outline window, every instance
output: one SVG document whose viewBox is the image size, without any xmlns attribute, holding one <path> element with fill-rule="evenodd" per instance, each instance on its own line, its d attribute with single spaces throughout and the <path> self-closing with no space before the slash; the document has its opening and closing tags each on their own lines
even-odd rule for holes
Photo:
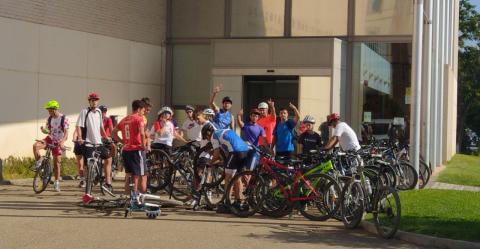
<svg viewBox="0 0 480 249">
<path fill-rule="evenodd" d="M 292 36 L 343 36 L 347 35 L 348 11 L 348 0 L 292 0 L 292 21 L 291 26 L 292 32 Z"/>
</svg>

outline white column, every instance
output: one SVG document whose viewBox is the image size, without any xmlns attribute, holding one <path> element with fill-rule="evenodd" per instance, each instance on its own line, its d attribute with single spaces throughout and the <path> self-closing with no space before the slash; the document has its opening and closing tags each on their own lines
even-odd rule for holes
<svg viewBox="0 0 480 249">
<path fill-rule="evenodd" d="M 421 105 L 421 93 L 422 71 L 422 51 L 423 29 L 423 0 L 416 0 L 415 10 L 413 43 L 412 56 L 413 54 L 412 63 L 412 100 L 411 104 L 410 127 L 411 132 L 410 137 L 411 145 L 410 150 L 411 158 L 411 162 L 418 173 L 419 166 L 420 146 L 420 123 L 421 117 L 420 113 Z"/>
<path fill-rule="evenodd" d="M 439 32 L 440 36 L 439 47 L 439 61 L 438 59 L 439 67 L 439 71 L 438 90 L 437 88 L 438 93 L 438 97 L 437 101 L 438 105 L 438 121 L 437 138 L 438 136 L 437 144 L 438 148 L 437 149 L 437 165 L 441 165 L 443 162 L 443 117 L 443 94 L 444 76 L 445 54 L 445 42 L 446 36 L 445 31 L 446 24 L 445 26 L 446 6 L 446 0 L 441 0 L 440 9 L 440 19 L 439 26 L 440 24 Z"/>
<path fill-rule="evenodd" d="M 431 120 L 430 143 L 431 144 L 430 151 L 430 161 L 432 166 L 432 170 L 434 170 L 437 164 L 437 150 L 438 144 L 437 140 L 438 120 L 438 107 L 437 103 L 438 95 L 437 93 L 439 77 L 438 57 L 439 53 L 439 8 L 440 2 L 437 0 L 433 0 L 433 8 L 432 39 L 432 67 L 431 96 L 431 115 L 430 120 Z"/>
<path fill-rule="evenodd" d="M 422 92 L 424 100 L 425 105 L 422 108 L 422 115 L 424 119 L 424 131 L 423 135 L 424 153 L 424 159 L 427 164 L 430 162 L 430 134 L 431 130 L 430 124 L 431 110 L 430 112 L 431 93 L 432 71 L 432 28 L 433 0 L 427 0 L 425 7 L 426 7 L 427 21 L 425 25 L 424 23 L 425 28 L 424 37 L 424 50 L 423 75 Z"/>
</svg>

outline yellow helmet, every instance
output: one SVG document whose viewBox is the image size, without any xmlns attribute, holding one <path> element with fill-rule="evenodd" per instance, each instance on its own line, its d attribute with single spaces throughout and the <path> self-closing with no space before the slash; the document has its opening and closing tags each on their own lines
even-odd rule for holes
<svg viewBox="0 0 480 249">
<path fill-rule="evenodd" d="M 58 101 L 52 99 L 45 103 L 44 108 L 47 109 L 59 109 L 60 107 L 60 103 L 59 105 Z"/>
</svg>

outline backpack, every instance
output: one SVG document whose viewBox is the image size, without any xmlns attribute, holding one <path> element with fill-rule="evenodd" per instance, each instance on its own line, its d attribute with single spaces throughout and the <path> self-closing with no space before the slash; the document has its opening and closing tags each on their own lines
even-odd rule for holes
<svg viewBox="0 0 480 249">
<path fill-rule="evenodd" d="M 86 140 L 87 132 L 87 119 L 90 112 L 92 111 L 91 108 L 88 108 L 88 110 L 85 116 L 84 122 L 84 126 L 83 127 L 79 127 L 81 128 L 82 136 L 82 140 Z M 100 124 L 103 125 L 103 119 L 101 111 L 100 114 Z"/>
<path fill-rule="evenodd" d="M 61 129 L 63 133 L 65 130 L 65 115 L 62 115 L 61 118 Z M 52 116 L 49 116 L 48 120 L 47 121 L 47 126 L 50 131 L 51 129 L 51 124 Z"/>
</svg>

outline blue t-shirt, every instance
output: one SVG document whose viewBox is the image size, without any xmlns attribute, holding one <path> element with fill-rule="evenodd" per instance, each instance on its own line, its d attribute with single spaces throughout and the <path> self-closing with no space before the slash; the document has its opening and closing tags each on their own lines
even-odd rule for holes
<svg viewBox="0 0 480 249">
<path fill-rule="evenodd" d="M 220 130 L 215 130 L 212 136 L 211 142 L 214 149 L 222 147 L 221 148 L 224 150 L 230 152 L 245 152 L 249 151 L 249 147 L 233 130 L 229 129 L 218 129 Z"/>
<path fill-rule="evenodd" d="M 217 125 L 219 128 L 220 129 L 230 129 L 230 127 L 232 120 L 232 115 L 230 111 L 226 111 L 223 109 L 220 110 L 220 111 L 216 113 L 213 120 Z"/>
<path fill-rule="evenodd" d="M 276 140 L 276 144 L 275 144 L 277 153 L 278 152 L 289 152 L 294 151 L 294 136 L 293 131 L 296 125 L 295 121 L 291 119 L 290 119 L 286 121 L 285 122 L 281 121 L 277 123 L 273 132 L 274 137 L 275 136 Z"/>
<path fill-rule="evenodd" d="M 257 124 L 253 124 L 249 122 L 245 124 L 243 128 L 241 130 L 241 137 L 244 141 L 248 142 L 253 145 L 258 146 L 259 144 L 259 138 L 262 137 L 266 137 L 265 129 Z"/>
</svg>

